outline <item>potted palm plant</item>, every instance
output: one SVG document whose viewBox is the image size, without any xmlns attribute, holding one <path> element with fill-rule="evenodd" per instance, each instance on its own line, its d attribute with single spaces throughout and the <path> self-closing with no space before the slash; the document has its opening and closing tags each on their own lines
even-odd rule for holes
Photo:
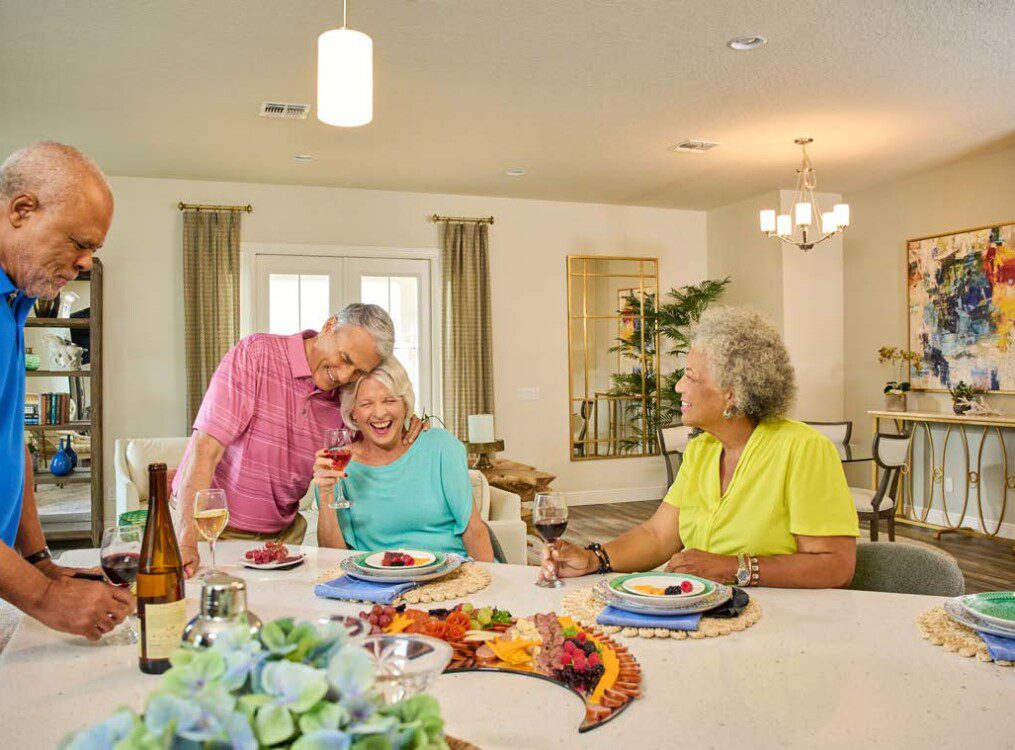
<svg viewBox="0 0 1015 750">
<path fill-rule="evenodd" d="M 887 411 L 905 412 L 907 408 L 907 400 L 906 395 L 911 389 L 911 384 L 909 380 L 910 368 L 914 368 L 918 374 L 922 367 L 922 356 L 913 351 L 892 346 L 882 346 L 878 351 L 878 359 L 881 364 L 888 364 L 893 370 L 897 370 L 898 377 L 886 382 L 884 389 Z"/>
</svg>

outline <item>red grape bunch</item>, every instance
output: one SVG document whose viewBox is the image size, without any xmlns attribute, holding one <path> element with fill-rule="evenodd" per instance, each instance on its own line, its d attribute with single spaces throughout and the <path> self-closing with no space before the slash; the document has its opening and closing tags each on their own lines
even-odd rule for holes
<svg viewBox="0 0 1015 750">
<path fill-rule="evenodd" d="M 252 561 L 253 563 L 261 565 L 276 562 L 285 562 L 290 558 L 289 551 L 283 543 L 269 541 L 265 543 L 264 547 L 250 550 L 245 553 L 245 558 Z"/>
<path fill-rule="evenodd" d="M 390 625 L 396 613 L 396 609 L 392 606 L 376 604 L 368 611 L 361 611 L 358 616 L 367 621 L 372 625 L 372 634 L 376 634 L 382 631 L 382 629 Z"/>
</svg>

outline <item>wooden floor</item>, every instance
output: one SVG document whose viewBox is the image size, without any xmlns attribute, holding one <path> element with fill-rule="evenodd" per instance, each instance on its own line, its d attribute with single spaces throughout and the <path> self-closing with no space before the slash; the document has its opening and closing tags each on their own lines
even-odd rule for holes
<svg viewBox="0 0 1015 750">
<path fill-rule="evenodd" d="M 955 534 L 945 534 L 939 542 L 935 540 L 932 531 L 896 523 L 897 537 L 904 537 L 926 543 L 945 551 L 956 559 L 965 577 L 967 592 L 1002 590 L 1015 590 L 1015 554 L 1011 553 L 1015 542 L 1001 543 Z M 563 538 L 583 546 L 592 541 L 605 542 L 650 517 L 658 505 L 658 500 L 610 504 L 571 506 L 568 529 Z M 882 522 L 880 540 L 887 540 L 886 528 Z M 863 538 L 869 538 L 866 524 L 863 524 Z"/>
</svg>

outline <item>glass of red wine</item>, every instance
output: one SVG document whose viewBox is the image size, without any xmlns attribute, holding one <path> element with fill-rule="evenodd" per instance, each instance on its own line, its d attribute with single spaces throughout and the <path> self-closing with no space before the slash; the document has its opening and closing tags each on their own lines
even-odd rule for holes
<svg viewBox="0 0 1015 750">
<path fill-rule="evenodd" d="M 113 585 L 132 588 L 136 580 L 142 543 L 143 529 L 137 526 L 119 526 L 106 529 L 103 535 L 100 556 L 100 565 L 108 581 Z M 134 644 L 138 643 L 138 634 L 136 624 L 136 617 L 133 613 L 127 619 L 121 632 L 126 633 L 127 643 Z"/>
<path fill-rule="evenodd" d="M 567 526 L 568 518 L 568 510 L 565 496 L 558 492 L 548 492 L 535 494 L 532 512 L 532 524 L 542 539 L 548 544 L 555 542 L 564 532 Z M 558 588 L 564 585 L 557 577 L 555 571 L 551 569 L 550 575 L 540 575 L 536 582 L 537 586 L 549 588 Z"/>
<path fill-rule="evenodd" d="M 331 429 L 327 431 L 324 455 L 331 459 L 333 468 L 340 471 L 344 471 L 352 459 L 352 448 L 353 430 L 344 428 Z M 328 507 L 335 509 L 346 509 L 351 507 L 351 501 L 344 497 L 341 479 L 338 479 L 333 490 L 333 498 Z"/>
</svg>

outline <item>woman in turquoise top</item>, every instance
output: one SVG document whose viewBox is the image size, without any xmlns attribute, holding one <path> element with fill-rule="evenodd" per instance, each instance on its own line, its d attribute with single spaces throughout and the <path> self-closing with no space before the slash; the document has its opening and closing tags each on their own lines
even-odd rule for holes
<svg viewBox="0 0 1015 750">
<path fill-rule="evenodd" d="M 396 359 L 390 358 L 342 393 L 342 409 L 346 424 L 359 431 L 363 438 L 353 444 L 353 458 L 344 473 L 333 469 L 331 461 L 318 451 L 314 477 L 316 486 L 330 495 L 338 478 L 343 477 L 343 492 L 352 504 L 351 508 L 330 513 L 323 497 L 318 522 L 319 546 L 367 551 L 406 548 L 467 554 L 480 562 L 495 560 L 489 532 L 475 507 L 464 446 L 444 429 L 431 429 L 422 433 L 410 446 L 403 443 L 405 420 L 412 413 L 414 396 L 406 371 Z"/>
</svg>

